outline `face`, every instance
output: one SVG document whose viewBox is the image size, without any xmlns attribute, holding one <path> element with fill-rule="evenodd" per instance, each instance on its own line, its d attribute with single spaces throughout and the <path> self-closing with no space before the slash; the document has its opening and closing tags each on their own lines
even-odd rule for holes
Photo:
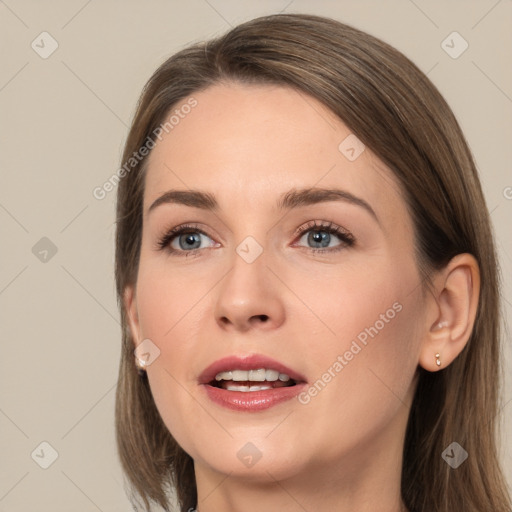
<svg viewBox="0 0 512 512">
<path fill-rule="evenodd" d="M 126 301 L 136 344 L 148 338 L 159 354 L 147 368 L 150 387 L 162 419 L 175 439 L 195 461 L 196 471 L 227 473 L 256 479 L 289 478 L 336 465 L 352 469 L 378 460 L 385 447 L 401 448 L 420 350 L 418 327 L 423 314 L 420 281 L 413 250 L 413 227 L 401 191 L 391 172 L 367 148 L 362 151 L 348 128 L 317 100 L 284 87 L 231 84 L 214 86 L 193 96 L 198 104 L 158 142 L 150 155 L 145 185 L 143 231 L 139 270 L 135 290 L 128 289 Z M 246 381 L 261 378 L 262 373 L 225 373 L 222 389 L 202 381 L 225 371 L 263 368 L 266 381 L 251 384 L 265 389 L 248 391 L 228 389 L 250 389 Z M 207 194 L 206 199 L 175 194 L 168 191 L 193 191 Z M 329 193 L 305 193 L 308 189 L 336 190 Z M 236 358 L 212 367 L 213 363 L 228 357 Z"/>
</svg>

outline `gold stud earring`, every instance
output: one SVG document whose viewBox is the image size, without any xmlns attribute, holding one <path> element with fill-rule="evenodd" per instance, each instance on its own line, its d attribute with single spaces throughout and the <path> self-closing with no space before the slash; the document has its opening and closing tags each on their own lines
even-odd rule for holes
<svg viewBox="0 0 512 512">
<path fill-rule="evenodd" d="M 440 355 L 441 354 L 437 353 L 435 354 L 436 360 L 436 364 L 437 366 L 441 366 Z"/>
</svg>

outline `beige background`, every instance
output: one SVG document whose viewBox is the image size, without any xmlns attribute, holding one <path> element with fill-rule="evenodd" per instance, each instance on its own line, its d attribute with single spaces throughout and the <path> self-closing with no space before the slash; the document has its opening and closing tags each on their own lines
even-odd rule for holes
<svg viewBox="0 0 512 512">
<path fill-rule="evenodd" d="M 512 87 L 512 0 L 450 1 L 403 0 L 373 1 L 228 1 L 214 0 L 168 1 L 74 0 L 70 1 L 0 0 L 1 66 L 0 70 L 1 148 L 0 225 L 1 229 L 0 302 L 2 355 L 0 373 L 0 512 L 35 511 L 130 511 L 114 445 L 113 417 L 120 339 L 113 273 L 115 191 L 99 202 L 91 193 L 117 170 L 127 129 L 143 84 L 164 59 L 187 44 L 222 33 L 232 25 L 260 15 L 279 12 L 308 12 L 333 17 L 374 34 L 401 50 L 421 68 L 440 89 L 458 117 L 477 161 L 496 232 L 505 286 L 503 292 L 505 316 L 510 317 L 512 300 L 512 241 L 509 230 L 512 205 Z M 500 418 L 504 427 L 502 455 L 508 481 L 512 484 L 512 379 L 507 378 Z M 442 49 L 441 42 L 455 30 L 470 44 L 461 56 L 454 60 Z M 34 39 L 40 53 L 51 49 L 51 40 L 37 37 L 45 30 L 58 42 L 58 49 L 45 60 L 30 46 Z M 45 440 L 59 455 L 47 470 L 38 465 L 51 462 L 51 448 L 39 444 Z M 504 346 L 509 375 L 512 362 L 510 336 Z M 42 237 L 50 239 L 58 251 L 45 253 L 49 241 L 39 242 Z"/>
</svg>

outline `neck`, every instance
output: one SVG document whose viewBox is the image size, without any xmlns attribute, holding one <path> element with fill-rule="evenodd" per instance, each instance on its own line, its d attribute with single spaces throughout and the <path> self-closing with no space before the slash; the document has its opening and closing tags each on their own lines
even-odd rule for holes
<svg viewBox="0 0 512 512">
<path fill-rule="evenodd" d="M 209 493 L 203 492 L 199 493 L 197 512 L 212 512 L 220 510 L 227 512 L 236 512 L 242 510 L 246 512 L 259 512 L 263 510 L 278 510 L 282 512 L 303 512 L 317 510 L 335 510 L 339 512 L 373 512 L 377 510 L 381 512 L 408 512 L 401 500 L 399 486 L 389 486 L 381 482 L 371 482 L 370 480 L 351 488 L 341 481 L 324 479 L 321 483 L 317 477 L 306 480 L 300 480 L 296 478 L 285 481 L 273 480 L 270 473 L 267 480 L 260 483 L 249 483 L 230 477 L 217 478 L 214 485 L 208 486 Z"/>
</svg>

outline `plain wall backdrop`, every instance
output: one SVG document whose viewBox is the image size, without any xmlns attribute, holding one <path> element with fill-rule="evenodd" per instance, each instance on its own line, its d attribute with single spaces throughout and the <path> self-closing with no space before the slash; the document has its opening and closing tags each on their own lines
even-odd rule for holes
<svg viewBox="0 0 512 512">
<path fill-rule="evenodd" d="M 509 232 L 512 209 L 512 0 L 444 1 L 409 0 L 283 1 L 213 0 L 168 1 L 102 0 L 0 0 L 0 180 L 0 325 L 2 353 L 0 360 L 0 512 L 126 511 L 131 509 L 123 489 L 123 478 L 117 458 L 114 433 L 114 402 L 121 338 L 113 275 L 115 189 L 99 201 L 92 193 L 119 169 L 122 148 L 141 88 L 160 63 L 187 44 L 215 36 L 248 19 L 277 12 L 304 12 L 332 17 L 373 34 L 402 51 L 435 83 L 454 111 L 474 153 L 494 226 L 502 269 L 504 317 L 510 317 L 512 300 L 512 239 Z M 503 345 L 507 374 L 500 413 L 503 428 L 501 454 L 508 481 L 512 484 L 512 352 L 509 335 Z"/>
</svg>

